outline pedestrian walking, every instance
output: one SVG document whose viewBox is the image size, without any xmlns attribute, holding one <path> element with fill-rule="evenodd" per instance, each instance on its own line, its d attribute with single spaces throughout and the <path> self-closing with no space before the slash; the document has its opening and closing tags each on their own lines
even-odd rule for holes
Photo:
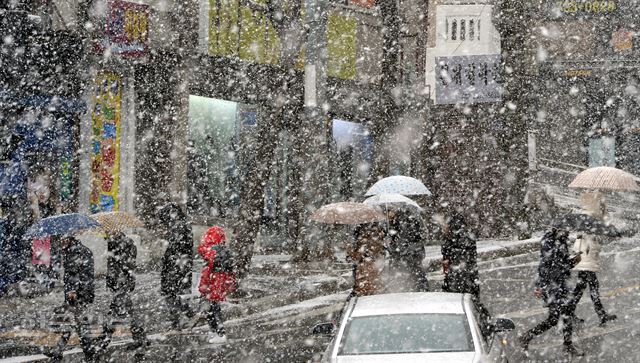
<svg viewBox="0 0 640 363">
<path fill-rule="evenodd" d="M 193 240 L 191 228 L 187 222 L 186 214 L 178 204 L 170 203 L 160 209 L 158 213 L 168 244 L 162 259 L 161 278 L 161 292 L 167 305 L 172 328 L 176 329 L 180 328 L 180 315 L 185 314 L 189 319 L 196 315 L 188 304 L 182 301 L 179 295 L 190 292 L 192 283 L 193 248 Z"/>
<path fill-rule="evenodd" d="M 110 342 L 115 329 L 116 324 L 123 319 L 128 319 L 134 343 L 131 349 L 138 349 L 145 348 L 148 343 L 144 328 L 134 308 L 131 295 L 135 288 L 136 284 L 135 272 L 136 266 L 137 249 L 132 240 L 121 232 L 107 232 L 107 241 L 108 251 L 107 264 L 106 287 L 113 296 L 110 304 L 106 322 L 103 327 L 102 341 L 100 349 L 106 349 Z M 143 355 L 142 350 L 137 355 Z"/>
<path fill-rule="evenodd" d="M 484 334 L 488 336 L 491 330 L 490 319 L 490 314 L 488 310 L 480 300 L 480 295 L 479 274 L 477 264 L 477 250 L 476 241 L 472 234 L 469 232 L 465 218 L 461 214 L 455 213 L 448 218 L 443 225 L 442 230 L 444 240 L 441 248 L 444 279 L 442 290 L 445 292 L 460 293 L 467 293 L 472 295 L 472 299 L 483 321 L 481 325 Z"/>
<path fill-rule="evenodd" d="M 604 308 L 600 298 L 599 287 L 599 281 L 596 273 L 600 271 L 600 241 L 607 237 L 590 234 L 583 234 L 574 242 L 574 251 L 580 254 L 581 260 L 573 269 L 578 272 L 576 285 L 573 291 L 572 308 L 574 311 L 582 297 L 585 288 L 589 287 L 590 291 L 590 296 L 600 321 L 600 325 L 603 326 L 608 322 L 616 319 L 618 317 L 613 314 L 608 314 Z M 575 318 L 580 322 L 582 319 Z"/>
<path fill-rule="evenodd" d="M 64 273 L 63 277 L 65 302 L 63 309 L 72 313 L 76 332 L 79 337 L 83 352 L 87 361 L 93 361 L 96 357 L 96 351 L 89 330 L 89 323 L 86 314 L 94 300 L 94 260 L 92 252 L 75 238 L 70 236 L 65 236 L 60 239 Z M 58 361 L 63 358 L 63 351 L 72 333 L 70 330 L 65 330 L 56 346 L 52 349 L 45 349 L 44 354 Z"/>
<path fill-rule="evenodd" d="M 383 257 L 384 247 L 383 239 L 384 235 L 383 229 L 376 225 L 358 225 L 355 229 L 354 233 L 355 243 L 347 245 L 347 261 L 353 263 L 354 279 L 354 283 L 352 295 L 357 296 L 363 296 L 372 295 L 383 292 L 385 287 L 382 278 L 382 272 L 384 268 L 384 261 Z"/>
<path fill-rule="evenodd" d="M 408 291 L 429 291 L 429 285 L 425 271 L 422 265 L 425 256 L 424 243 L 422 237 L 422 226 L 419 217 L 406 210 L 399 209 L 391 213 L 392 217 L 390 221 L 390 241 L 389 245 L 390 261 L 390 270 L 393 275 L 402 275 L 404 272 L 408 274 L 409 282 Z"/>
<path fill-rule="evenodd" d="M 520 341 L 523 350 L 527 352 L 530 341 L 536 336 L 557 325 L 561 317 L 563 321 L 563 338 L 565 351 L 570 354 L 579 356 L 583 354 L 576 349 L 572 341 L 573 325 L 573 310 L 566 281 L 570 276 L 571 270 L 580 260 L 580 254 L 572 258 L 569 253 L 568 241 L 569 231 L 555 227 L 543 235 L 538 272 L 534 293 L 537 298 L 542 297 L 545 305 L 548 309 L 548 314 L 547 318 L 521 336 Z"/>
<path fill-rule="evenodd" d="M 206 314 L 207 320 L 211 330 L 208 335 L 208 343 L 221 342 L 226 341 L 226 333 L 223 323 L 223 319 L 220 302 L 225 301 L 228 293 L 235 291 L 236 287 L 236 277 L 233 271 L 233 260 L 230 252 L 225 244 L 226 240 L 225 232 L 223 228 L 218 226 L 213 226 L 207 230 L 199 247 L 198 251 L 202 256 L 206 264 L 202 270 L 201 277 L 199 284 L 199 290 L 203 298 L 208 302 L 209 306 Z"/>
</svg>

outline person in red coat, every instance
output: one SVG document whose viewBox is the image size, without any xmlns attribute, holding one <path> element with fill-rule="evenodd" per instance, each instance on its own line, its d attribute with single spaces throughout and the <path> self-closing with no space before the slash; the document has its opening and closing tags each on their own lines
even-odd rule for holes
<svg viewBox="0 0 640 363">
<path fill-rule="evenodd" d="M 207 320 L 210 326 L 211 330 L 209 334 L 209 342 L 212 343 L 219 340 L 225 341 L 225 332 L 221 309 L 219 302 L 225 301 L 228 293 L 233 292 L 236 288 L 236 277 L 233 271 L 233 261 L 231 253 L 225 244 L 226 238 L 223 227 L 215 226 L 207 230 L 199 247 L 198 252 L 204 259 L 206 264 L 202 271 L 199 286 L 199 290 L 203 298 L 209 301 L 209 309 L 206 314 Z M 213 334 L 217 332 L 217 337 Z"/>
</svg>

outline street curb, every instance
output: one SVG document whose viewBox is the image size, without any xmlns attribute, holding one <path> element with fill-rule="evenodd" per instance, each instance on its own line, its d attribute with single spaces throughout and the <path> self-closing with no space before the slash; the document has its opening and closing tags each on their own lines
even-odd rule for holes
<svg viewBox="0 0 640 363">
<path fill-rule="evenodd" d="M 540 247 L 540 238 L 534 238 L 532 239 L 524 240 L 519 243 L 515 243 L 511 245 L 507 246 L 489 248 L 485 250 L 481 248 L 478 252 L 478 261 L 486 261 L 501 258 L 508 257 L 539 251 Z M 441 263 L 442 259 L 439 257 L 431 256 L 422 263 L 426 268 L 428 272 L 436 272 L 440 271 L 442 267 Z"/>
</svg>

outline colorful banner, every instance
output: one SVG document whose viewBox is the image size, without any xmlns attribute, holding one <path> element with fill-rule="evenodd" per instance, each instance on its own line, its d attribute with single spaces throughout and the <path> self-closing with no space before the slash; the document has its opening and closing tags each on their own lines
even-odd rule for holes
<svg viewBox="0 0 640 363">
<path fill-rule="evenodd" d="M 90 208 L 92 213 L 118 210 L 119 204 L 118 198 L 119 186 L 120 141 L 122 95 L 122 79 L 119 75 L 108 72 L 101 72 L 97 74 L 94 86 L 94 108 L 92 114 L 92 150 L 91 154 L 92 166 L 92 187 L 90 199 Z"/>
<path fill-rule="evenodd" d="M 106 22 L 105 38 L 100 41 L 98 45 L 99 50 L 102 51 L 109 49 L 113 54 L 119 54 L 126 57 L 137 57 L 146 56 L 148 49 L 148 44 L 149 6 L 147 5 L 114 0 L 108 3 L 109 9 Z"/>
</svg>

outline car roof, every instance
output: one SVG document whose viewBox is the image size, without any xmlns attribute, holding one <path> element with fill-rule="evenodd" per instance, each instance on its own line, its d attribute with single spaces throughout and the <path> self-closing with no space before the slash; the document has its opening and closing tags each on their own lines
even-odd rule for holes
<svg viewBox="0 0 640 363">
<path fill-rule="evenodd" d="M 351 317 L 357 317 L 381 315 L 410 314 L 465 314 L 463 306 L 463 294 L 435 292 L 412 292 L 408 293 L 395 293 L 366 296 L 357 298 Z"/>
</svg>

